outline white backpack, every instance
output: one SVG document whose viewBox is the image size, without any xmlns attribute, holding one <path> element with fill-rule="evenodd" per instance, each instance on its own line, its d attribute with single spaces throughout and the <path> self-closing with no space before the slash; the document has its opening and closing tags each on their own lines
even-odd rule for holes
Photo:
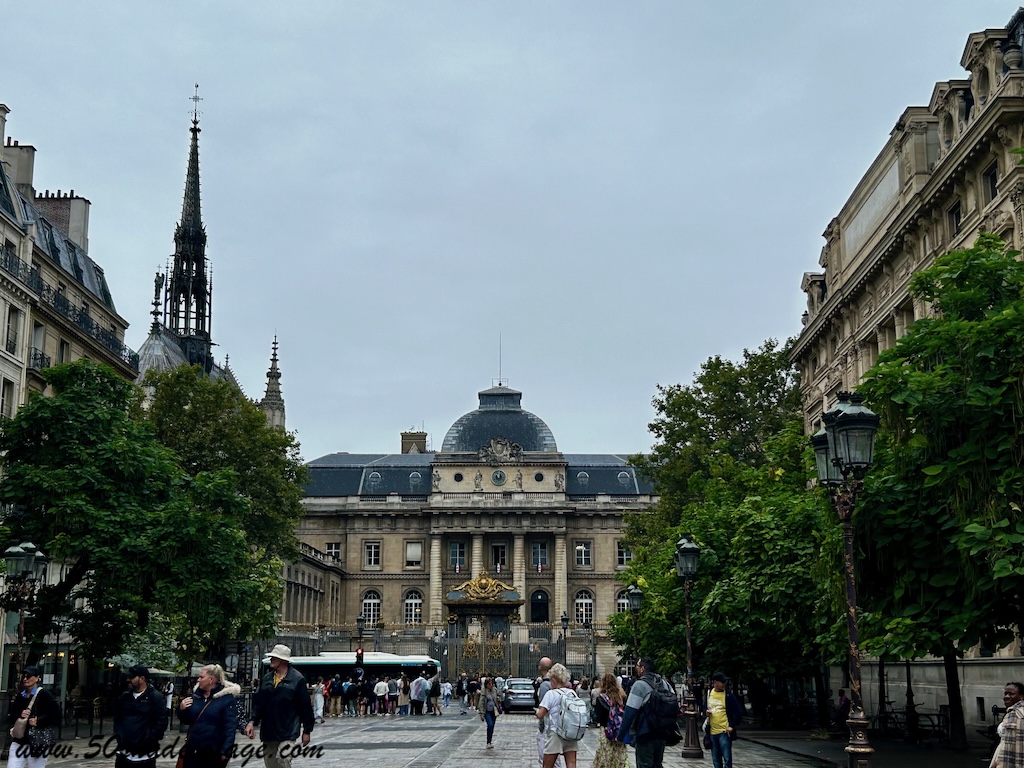
<svg viewBox="0 0 1024 768">
<path fill-rule="evenodd" d="M 583 738 L 587 731 L 587 724 L 589 720 L 589 711 L 586 703 L 570 690 L 558 689 L 560 698 L 560 717 L 559 722 L 555 729 L 555 733 L 562 739 L 574 741 Z"/>
</svg>

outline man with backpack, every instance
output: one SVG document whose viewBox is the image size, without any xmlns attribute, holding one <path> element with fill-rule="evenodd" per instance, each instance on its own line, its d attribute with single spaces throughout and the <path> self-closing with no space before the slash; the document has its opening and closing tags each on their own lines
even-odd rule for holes
<svg viewBox="0 0 1024 768">
<path fill-rule="evenodd" d="M 742 719 L 744 709 L 736 697 L 726 689 L 727 677 L 723 672 L 717 672 L 712 676 L 713 688 L 706 693 L 705 706 L 708 721 L 712 758 L 715 768 L 732 768 L 732 742 L 736 737 L 736 729 Z"/>
<path fill-rule="evenodd" d="M 344 687 L 340 674 L 335 674 L 330 684 L 330 716 L 335 717 L 341 716 L 344 703 L 343 697 Z"/>
<path fill-rule="evenodd" d="M 627 733 L 635 748 L 636 768 L 662 768 L 666 743 L 676 731 L 676 722 L 679 712 L 678 698 L 672 685 L 657 674 L 654 660 L 645 656 L 636 663 L 636 677 L 630 689 L 617 739 L 624 743 Z"/>
</svg>

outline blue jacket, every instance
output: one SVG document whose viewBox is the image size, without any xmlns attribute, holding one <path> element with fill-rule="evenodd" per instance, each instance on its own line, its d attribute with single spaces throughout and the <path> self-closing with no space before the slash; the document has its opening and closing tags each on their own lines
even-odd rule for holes
<svg viewBox="0 0 1024 768">
<path fill-rule="evenodd" d="M 180 720 L 190 725 L 185 750 L 186 765 L 210 765 L 224 756 L 230 756 L 234 745 L 237 726 L 236 696 L 240 693 L 240 687 L 232 682 L 215 686 L 209 699 L 204 698 L 201 690 L 194 691 L 190 709 L 180 711 Z"/>
</svg>

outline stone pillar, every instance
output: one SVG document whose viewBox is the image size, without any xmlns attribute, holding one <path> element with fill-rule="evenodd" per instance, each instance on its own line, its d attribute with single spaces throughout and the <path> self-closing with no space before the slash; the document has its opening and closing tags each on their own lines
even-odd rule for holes
<svg viewBox="0 0 1024 768">
<path fill-rule="evenodd" d="M 521 599 L 525 601 L 520 617 L 523 622 L 528 621 L 528 615 L 529 597 L 526 593 L 526 572 L 527 568 L 525 550 L 525 538 L 523 534 L 514 535 L 512 568 L 514 580 L 513 584 Z"/>
<path fill-rule="evenodd" d="M 555 535 L 554 554 L 554 569 L 555 573 L 554 596 L 554 612 L 550 618 L 553 623 L 558 623 L 563 612 L 567 612 L 568 607 L 567 596 L 567 570 L 566 547 L 566 538 L 565 533 Z"/>
<path fill-rule="evenodd" d="M 429 611 L 429 622 L 436 624 L 444 620 L 443 612 L 442 571 L 442 537 L 439 533 L 430 534 Z"/>
<path fill-rule="evenodd" d="M 893 317 L 895 333 L 894 342 L 904 336 L 906 328 L 904 313 L 903 308 L 898 308 L 893 311 Z"/>
<path fill-rule="evenodd" d="M 471 578 L 476 578 L 480 576 L 484 569 L 483 534 L 473 534 L 471 545 L 472 550 L 471 555 Z"/>
</svg>

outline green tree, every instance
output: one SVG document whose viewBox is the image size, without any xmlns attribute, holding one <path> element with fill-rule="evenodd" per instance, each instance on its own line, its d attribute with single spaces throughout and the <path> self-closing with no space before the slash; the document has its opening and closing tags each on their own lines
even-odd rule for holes
<svg viewBox="0 0 1024 768">
<path fill-rule="evenodd" d="M 0 449 L 5 455 L 4 475 L 0 480 L 0 501 L 10 506 L 7 524 L 16 540 L 33 540 L 50 558 L 67 564 L 58 583 L 42 588 L 29 625 L 29 636 L 40 636 L 50 629 L 54 617 L 65 611 L 71 597 L 83 599 L 71 613 L 71 632 L 82 641 L 88 656 L 101 658 L 120 649 L 133 627 L 146 624 L 153 599 L 156 575 L 162 569 L 161 551 L 146 548 L 146 536 L 180 492 L 183 478 L 174 453 L 160 445 L 146 427 L 127 415 L 139 392 L 108 368 L 84 361 L 45 370 L 42 374 L 52 389 L 52 397 L 36 395 L 0 428 Z"/>
<path fill-rule="evenodd" d="M 635 558 L 624 578 L 648 585 L 641 619 L 643 651 L 656 655 L 667 670 L 685 668 L 682 588 L 674 571 L 674 545 L 683 533 L 692 535 L 702 548 L 701 567 L 691 600 L 696 665 L 707 672 L 713 667 L 744 675 L 778 674 L 802 677 L 817 673 L 822 655 L 822 638 L 831 638 L 835 619 L 826 586 L 813 576 L 822 542 L 834 524 L 821 500 L 805 491 L 809 473 L 807 442 L 803 435 L 797 377 L 787 358 L 787 348 L 770 339 L 757 351 L 745 351 L 739 364 L 714 356 L 703 365 L 692 384 L 660 388 L 654 404 L 658 414 L 650 429 L 660 439 L 649 456 L 635 460 L 654 482 L 660 500 L 653 512 L 630 517 L 626 527 Z M 617 639 L 628 640 L 626 622 L 619 622 Z"/>
<path fill-rule="evenodd" d="M 273 628 L 273 609 L 280 593 L 280 561 L 264 547 L 250 543 L 249 527 L 253 525 L 252 501 L 239 490 L 239 477 L 232 469 L 195 467 L 192 476 L 181 469 L 178 454 L 158 441 L 149 423 L 139 419 L 141 391 L 108 368 L 84 360 L 43 371 L 53 397 L 35 396 L 0 428 L 0 448 L 6 456 L 4 477 L 0 478 L 0 501 L 10 507 L 7 523 L 17 541 L 29 539 L 61 565 L 58 582 L 41 588 L 27 633 L 38 638 L 53 628 L 55 616 L 70 616 L 70 630 L 91 658 L 106 658 L 124 650 L 133 634 L 147 631 L 151 613 L 158 613 L 168 621 L 180 658 L 194 658 L 217 637 L 267 634 Z"/>
<path fill-rule="evenodd" d="M 872 615 L 866 623 L 870 648 L 911 658 L 927 653 L 944 657 L 954 745 L 966 745 L 955 658 L 982 638 L 991 643 L 1009 640 L 1008 626 L 1021 626 L 1021 597 L 1024 593 L 1024 519 L 1020 511 L 1024 496 L 1024 441 L 1020 427 L 1024 412 L 1024 266 L 996 235 L 982 234 L 972 248 L 951 252 L 912 278 L 910 294 L 932 306 L 934 314 L 916 321 L 894 347 L 883 353 L 859 390 L 883 418 L 880 460 L 858 508 L 857 543 L 863 555 L 863 595 Z"/>
<path fill-rule="evenodd" d="M 308 472 L 300 458 L 298 444 L 293 434 L 271 427 L 262 411 L 233 384 L 223 379 L 216 380 L 200 375 L 198 367 L 181 366 L 161 373 L 150 372 L 143 383 L 151 397 L 140 416 L 152 425 L 160 442 L 175 451 L 187 473 L 229 470 L 235 474 L 238 491 L 250 505 L 241 515 L 247 543 L 268 558 L 294 559 L 299 554 L 294 529 L 302 515 L 302 485 L 308 480 Z"/>
</svg>

